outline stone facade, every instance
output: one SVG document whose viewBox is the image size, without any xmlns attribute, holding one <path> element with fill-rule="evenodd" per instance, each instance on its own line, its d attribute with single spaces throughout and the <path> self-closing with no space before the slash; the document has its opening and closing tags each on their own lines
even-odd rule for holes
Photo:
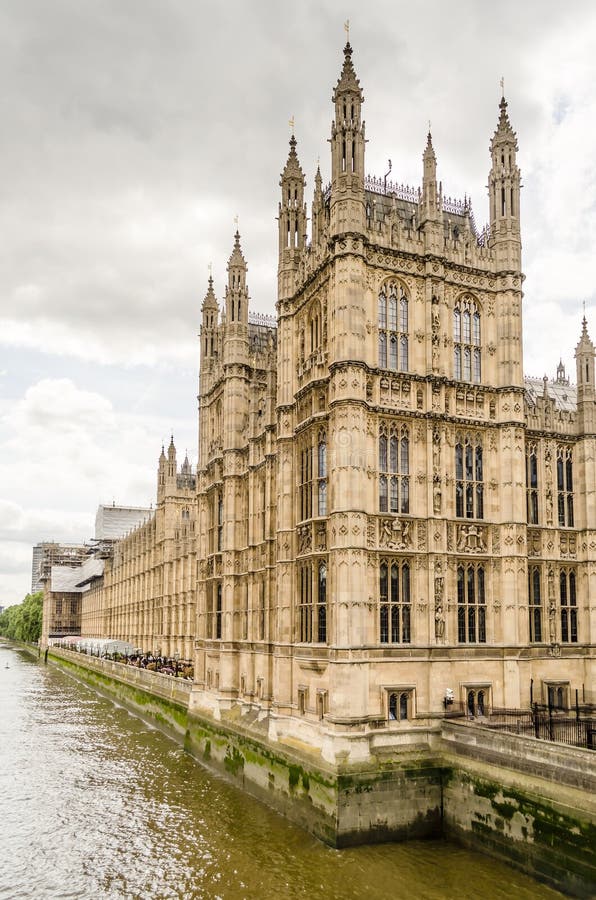
<svg viewBox="0 0 596 900">
<path fill-rule="evenodd" d="M 447 692 L 479 715 L 491 705 L 519 707 L 548 695 L 567 705 L 574 689 L 593 690 L 596 572 L 594 348 L 584 325 L 577 351 L 578 386 L 570 386 L 561 367 L 554 383 L 524 380 L 522 365 L 522 289 L 518 147 L 504 97 L 490 146 L 489 227 L 478 233 L 469 203 L 443 197 L 430 133 L 424 153 L 420 191 L 365 176 L 363 97 L 348 44 L 335 92 L 331 141 L 332 179 L 325 190 L 317 170 L 311 211 L 312 233 L 308 243 L 305 185 L 294 136 L 280 182 L 277 329 L 252 322 L 248 309 L 247 268 L 236 233 L 221 318 L 211 279 L 204 303 L 201 334 L 200 405 L 198 636 L 192 709 L 219 717 L 235 705 L 267 718 L 270 738 L 312 745 L 328 760 L 368 758 L 373 734 L 382 724 L 388 744 L 405 740 L 443 711 Z"/>
<path fill-rule="evenodd" d="M 105 556 L 103 576 L 90 582 L 82 598 L 81 635 L 88 637 L 108 636 L 127 641 L 148 652 L 191 660 L 194 653 L 194 639 L 196 631 L 196 479 L 186 458 L 178 471 L 173 437 L 166 455 L 163 449 L 159 460 L 156 508 L 146 522 L 119 541 L 102 543 L 96 552 Z"/>
<path fill-rule="evenodd" d="M 329 763 L 362 761 L 401 744 L 416 744 L 452 698 L 480 717 L 490 706 L 527 707 L 531 698 L 568 706 L 576 689 L 587 697 L 594 689 L 594 638 L 596 631 L 596 423 L 594 351 L 585 320 L 577 350 L 577 387 L 569 384 L 561 365 L 553 382 L 524 379 L 522 363 L 522 289 L 518 147 L 504 97 L 490 145 L 489 225 L 479 233 L 469 203 L 444 198 L 430 133 L 424 150 L 420 191 L 366 176 L 363 96 L 348 43 L 333 100 L 330 185 L 316 171 L 309 242 L 304 178 L 294 136 L 280 181 L 277 319 L 250 314 L 245 258 L 236 232 L 221 311 L 211 277 L 202 308 L 199 390 L 199 463 L 196 476 L 179 485 L 173 447 L 160 460 L 156 517 L 117 544 L 104 576 L 82 598 L 83 631 L 128 640 L 147 650 L 196 655 L 190 712 L 218 720 L 250 714 L 270 740 L 314 750 Z"/>
</svg>

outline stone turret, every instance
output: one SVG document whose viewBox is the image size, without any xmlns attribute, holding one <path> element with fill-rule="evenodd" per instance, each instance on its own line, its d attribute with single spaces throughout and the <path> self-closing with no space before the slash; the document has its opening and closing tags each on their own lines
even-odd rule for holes
<svg viewBox="0 0 596 900">
<path fill-rule="evenodd" d="M 429 252 L 438 253 L 442 251 L 443 233 L 441 220 L 442 212 L 442 196 L 441 186 L 437 182 L 437 164 L 430 131 L 427 136 L 427 144 L 423 154 L 423 171 L 422 188 L 420 199 L 419 220 L 421 229 L 425 236 L 426 247 Z"/>
<path fill-rule="evenodd" d="M 498 271 L 518 271 L 521 266 L 520 213 L 520 190 L 521 182 L 520 171 L 516 162 L 516 154 L 518 150 L 517 137 L 511 126 L 507 111 L 507 102 L 503 95 L 500 102 L 500 115 L 497 127 L 490 144 L 490 150 L 492 161 L 488 185 L 489 190 L 491 245 L 495 250 Z"/>
<path fill-rule="evenodd" d="M 317 165 L 317 170 L 315 176 L 314 189 L 312 205 L 312 245 L 314 249 L 320 245 L 324 231 L 324 201 L 322 189 L 322 179 L 319 165 Z"/>
<path fill-rule="evenodd" d="M 361 108 L 364 101 L 363 94 L 352 63 L 352 49 L 349 41 L 344 48 L 344 64 L 332 98 L 335 105 L 335 115 L 331 131 L 332 176 L 331 217 L 331 234 L 337 234 L 353 231 L 363 233 L 365 224 L 364 169 L 365 147 L 365 124 L 361 117 Z"/>
<path fill-rule="evenodd" d="M 234 247 L 227 266 L 228 276 L 228 282 L 225 293 L 225 300 L 226 322 L 227 326 L 241 324 L 246 325 L 248 321 L 248 294 L 246 282 L 247 265 L 241 250 L 239 233 L 237 229 L 234 238 Z"/>
<path fill-rule="evenodd" d="M 296 274 L 300 259 L 305 247 L 307 218 L 304 197 L 305 178 L 296 153 L 297 141 L 292 133 L 289 154 L 280 179 L 281 195 L 278 220 L 279 234 L 278 297 L 283 298 L 291 296 L 295 290 Z"/>
<path fill-rule="evenodd" d="M 575 351 L 577 378 L 577 405 L 580 431 L 592 433 L 596 428 L 596 413 L 595 366 L 594 362 L 595 354 L 594 345 L 588 333 L 585 315 L 582 322 L 582 332 Z"/>
<path fill-rule="evenodd" d="M 162 499 L 165 493 L 165 488 L 167 469 L 167 461 L 164 449 L 164 445 L 162 444 L 161 452 L 158 463 L 158 474 L 157 497 L 158 502 Z"/>
<path fill-rule="evenodd" d="M 202 321 L 200 333 L 201 341 L 201 368 L 207 360 L 212 358 L 217 355 L 217 335 L 219 308 L 213 288 L 213 279 L 210 275 L 208 283 L 208 289 L 202 304 Z"/>
</svg>

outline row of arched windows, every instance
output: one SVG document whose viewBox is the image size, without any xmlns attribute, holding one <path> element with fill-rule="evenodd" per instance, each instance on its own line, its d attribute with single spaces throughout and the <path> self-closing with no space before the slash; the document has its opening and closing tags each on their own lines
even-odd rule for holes
<svg viewBox="0 0 596 900">
<path fill-rule="evenodd" d="M 381 288 L 378 297 L 378 356 L 380 368 L 401 372 L 407 372 L 409 368 L 409 303 L 408 296 L 403 286 L 395 282 L 389 282 Z M 453 314 L 453 340 L 454 346 L 453 369 L 453 377 L 457 380 L 480 383 L 482 374 L 481 357 L 481 317 L 479 305 L 472 297 L 466 295 L 456 301 Z"/>
</svg>

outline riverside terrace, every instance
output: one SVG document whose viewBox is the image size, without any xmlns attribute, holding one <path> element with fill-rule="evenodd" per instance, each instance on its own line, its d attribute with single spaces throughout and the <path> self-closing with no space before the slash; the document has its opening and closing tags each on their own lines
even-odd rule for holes
<svg viewBox="0 0 596 900">
<path fill-rule="evenodd" d="M 194 668 L 191 660 L 181 658 L 176 654 L 172 657 L 162 655 L 157 649 L 154 653 L 145 652 L 126 642 L 105 638 L 82 639 L 78 636 L 67 636 L 63 638 L 52 640 L 51 646 L 58 647 L 87 655 L 105 659 L 157 673 L 186 679 L 192 681 L 194 676 Z"/>
</svg>

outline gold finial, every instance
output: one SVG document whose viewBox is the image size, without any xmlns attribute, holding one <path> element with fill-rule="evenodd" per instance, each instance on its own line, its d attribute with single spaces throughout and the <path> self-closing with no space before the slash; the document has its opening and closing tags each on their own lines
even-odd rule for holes
<svg viewBox="0 0 596 900">
<path fill-rule="evenodd" d="M 504 85 L 505 81 L 503 75 L 500 80 L 500 85 L 503 98 L 504 96 Z"/>
<path fill-rule="evenodd" d="M 344 30 L 346 31 L 347 37 L 347 42 L 349 43 L 350 22 L 348 18 L 344 23 Z"/>
<path fill-rule="evenodd" d="M 428 131 L 430 134 L 431 130 L 431 121 L 429 118 L 428 123 Z"/>
<path fill-rule="evenodd" d="M 234 223 L 236 227 L 237 230 L 238 228 L 239 219 L 238 215 L 235 215 L 234 219 Z"/>
<path fill-rule="evenodd" d="M 209 262 L 208 265 L 209 276 L 211 279 L 212 275 L 212 262 Z"/>
<path fill-rule="evenodd" d="M 288 122 L 292 135 L 294 134 L 295 120 L 295 119 L 294 115 L 292 115 Z"/>
</svg>

